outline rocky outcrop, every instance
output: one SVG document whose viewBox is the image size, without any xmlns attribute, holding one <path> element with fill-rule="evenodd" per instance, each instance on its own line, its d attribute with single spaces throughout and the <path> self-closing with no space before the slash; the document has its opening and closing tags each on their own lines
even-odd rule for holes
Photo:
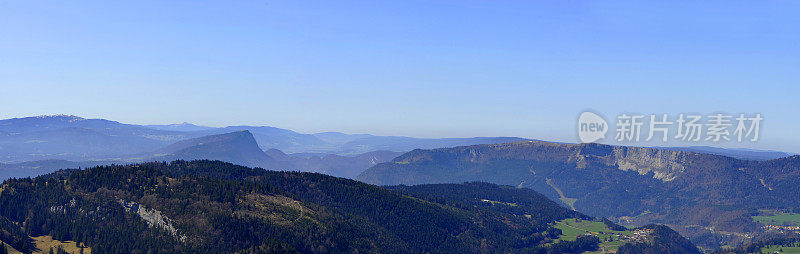
<svg viewBox="0 0 800 254">
<path fill-rule="evenodd" d="M 131 212 L 135 213 L 148 224 L 149 227 L 155 227 L 163 229 L 167 231 L 177 239 L 181 241 L 185 241 L 186 237 L 180 234 L 177 229 L 173 226 L 172 221 L 167 217 L 163 215 L 160 211 L 142 206 L 134 202 L 127 202 L 121 199 L 117 201 L 122 205 L 126 212 Z"/>
<path fill-rule="evenodd" d="M 642 175 L 644 175 L 652 172 L 654 178 L 664 181 L 671 181 L 675 179 L 686 170 L 687 154 L 686 152 L 664 150 L 659 149 L 635 147 L 614 147 L 614 162 L 620 170 L 627 171 L 635 171 Z"/>
</svg>

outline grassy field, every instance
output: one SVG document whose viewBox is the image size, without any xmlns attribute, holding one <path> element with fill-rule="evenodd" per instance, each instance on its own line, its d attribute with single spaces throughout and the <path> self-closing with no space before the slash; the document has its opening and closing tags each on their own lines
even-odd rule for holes
<svg viewBox="0 0 800 254">
<path fill-rule="evenodd" d="M 752 220 L 762 223 L 766 225 L 785 225 L 789 224 L 795 226 L 800 225 L 800 214 L 779 212 L 780 211 L 763 210 L 758 211 L 763 215 L 757 216 L 752 216 Z"/>
<path fill-rule="evenodd" d="M 600 249 L 597 253 L 603 253 L 603 249 L 607 252 L 615 252 L 622 245 L 626 243 L 626 241 L 624 241 L 615 236 L 604 234 L 600 234 L 600 232 L 608 233 L 612 233 L 624 235 L 632 235 L 633 231 L 614 231 L 608 228 L 604 223 L 600 222 L 575 219 L 566 219 L 561 221 L 558 221 L 555 227 L 562 230 L 562 236 L 559 237 L 558 241 L 574 241 L 579 236 L 583 234 L 591 234 L 597 236 L 601 240 Z"/>
<path fill-rule="evenodd" d="M 49 252 L 50 249 L 59 246 L 69 253 L 76 254 L 81 253 L 81 249 L 77 243 L 72 241 L 66 241 L 64 242 L 53 239 L 50 235 L 45 235 L 47 236 L 33 237 L 36 248 L 40 250 L 45 253 Z M 91 253 L 91 249 L 84 246 L 82 253 L 89 254 Z"/>
<path fill-rule="evenodd" d="M 761 249 L 762 253 L 793 253 L 800 254 L 800 247 L 785 247 L 774 245 L 773 246 L 769 246 Z"/>
</svg>

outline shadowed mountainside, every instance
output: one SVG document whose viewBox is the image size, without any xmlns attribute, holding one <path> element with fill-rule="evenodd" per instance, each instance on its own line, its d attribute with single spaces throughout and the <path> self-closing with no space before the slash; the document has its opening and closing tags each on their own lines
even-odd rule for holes
<svg viewBox="0 0 800 254">
<path fill-rule="evenodd" d="M 628 147 L 593 144 L 562 144 L 531 141 L 489 145 L 481 145 L 429 150 L 415 150 L 400 156 L 389 162 L 374 166 L 357 177 L 361 181 L 381 185 L 442 183 L 455 183 L 480 180 L 500 184 L 531 188 L 587 214 L 612 218 L 635 225 L 658 223 L 681 226 L 678 231 L 701 240 L 706 247 L 715 248 L 721 242 L 743 241 L 743 232 L 759 232 L 759 228 L 749 217 L 750 212 L 760 208 L 800 208 L 800 196 L 796 187 L 800 182 L 800 156 L 758 162 L 708 154 L 650 148 Z M 716 235 L 721 231 L 730 233 L 723 237 Z"/>
</svg>

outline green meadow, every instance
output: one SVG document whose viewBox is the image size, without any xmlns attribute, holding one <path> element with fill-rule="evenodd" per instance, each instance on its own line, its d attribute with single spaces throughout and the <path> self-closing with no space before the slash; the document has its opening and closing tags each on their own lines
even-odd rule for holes
<svg viewBox="0 0 800 254">
<path fill-rule="evenodd" d="M 792 213 L 787 213 L 778 211 L 770 210 L 758 210 L 762 214 L 758 216 L 752 216 L 753 220 L 761 223 L 767 225 L 787 225 L 800 226 L 800 214 Z"/>
<path fill-rule="evenodd" d="M 628 242 L 610 234 L 618 234 L 631 236 L 634 232 L 630 231 L 615 231 L 608 228 L 605 224 L 601 222 L 577 219 L 572 218 L 559 221 L 556 223 L 555 227 L 562 230 L 562 236 L 559 237 L 558 241 L 574 241 L 579 236 L 583 234 L 591 234 L 596 236 L 601 240 L 599 253 L 602 253 L 604 249 L 607 252 L 615 252 L 619 247 Z M 600 234 L 601 231 L 605 234 Z"/>
</svg>

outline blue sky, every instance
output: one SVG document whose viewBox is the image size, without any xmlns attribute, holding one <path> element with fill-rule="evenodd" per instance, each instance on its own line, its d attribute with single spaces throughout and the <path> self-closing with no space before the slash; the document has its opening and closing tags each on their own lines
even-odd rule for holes
<svg viewBox="0 0 800 254">
<path fill-rule="evenodd" d="M 800 151 L 798 100 L 800 93 L 800 2 L 794 1 L 320 1 L 0 1 L 0 118 L 62 113 L 141 124 L 189 122 L 214 126 L 246 124 L 275 126 L 303 132 L 334 131 L 427 137 L 510 136 L 576 142 L 576 117 L 587 108 L 611 117 L 623 112 L 654 113 L 712 112 L 763 113 L 762 140 L 759 144 L 721 144 L 725 146 Z"/>
</svg>

